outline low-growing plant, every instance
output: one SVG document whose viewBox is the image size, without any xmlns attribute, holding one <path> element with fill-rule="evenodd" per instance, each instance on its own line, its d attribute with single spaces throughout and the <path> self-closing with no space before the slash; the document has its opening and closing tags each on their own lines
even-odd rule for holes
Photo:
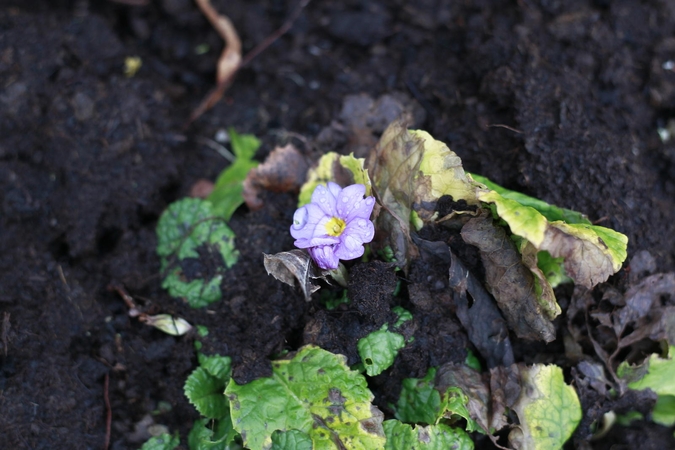
<svg viewBox="0 0 675 450">
<path fill-rule="evenodd" d="M 459 156 L 425 132 L 407 130 L 398 122 L 389 127 L 366 160 L 330 152 L 322 157 L 302 188 L 290 232 L 298 249 L 264 257 L 267 271 L 286 284 L 299 286 L 308 301 L 324 281 L 346 286 L 349 271 L 341 261 L 384 259 L 404 277 L 412 260 L 429 253 L 451 263 L 448 282 L 457 306 L 457 316 L 475 350 L 464 364 L 449 363 L 428 369 L 426 377 L 405 379 L 397 405 L 390 405 L 396 416 L 388 421 L 376 406 L 366 378 L 380 375 L 394 364 L 399 352 L 415 339 L 401 331 L 415 315 L 397 305 L 392 311 L 394 319 L 361 338 L 356 347 L 362 362 L 350 368 L 343 357 L 309 344 L 272 362 L 272 375 L 240 385 L 231 379 L 229 357 L 199 355 L 200 366 L 188 377 L 184 393 L 204 418 L 196 422 L 188 440 L 189 448 L 310 449 L 473 449 L 472 433 L 482 433 L 497 443 L 496 432 L 509 428 L 510 445 L 520 449 L 561 449 L 581 420 L 581 407 L 577 393 L 564 379 L 560 366 L 515 363 L 508 330 L 520 338 L 549 342 L 556 338 L 552 322 L 561 312 L 552 288 L 569 281 L 591 288 L 619 270 L 626 257 L 627 237 L 611 229 L 594 225 L 583 215 L 501 187 L 483 177 L 464 172 Z M 226 263 L 237 258 L 222 251 L 227 245 L 234 252 L 229 233 L 213 227 L 232 206 L 184 203 L 161 227 L 175 229 L 160 241 L 164 270 L 174 270 L 174 278 L 187 276 L 180 260 L 199 257 L 199 246 L 215 249 Z M 446 244 L 425 242 L 416 232 L 426 226 L 443 226 L 457 231 L 463 242 L 476 247 L 485 271 L 483 284 Z M 223 271 L 200 284 L 198 298 L 207 303 L 219 297 L 211 287 L 221 285 Z M 324 296 L 324 304 L 334 307 L 347 302 L 346 291 L 334 289 Z M 438 204 L 449 197 L 455 206 L 440 218 Z M 176 219 L 188 205 L 198 214 L 197 220 Z M 672 393 L 663 391 L 665 416 L 669 411 Z M 658 387 L 659 382 L 646 380 L 643 387 Z M 190 289 L 184 287 L 180 296 L 190 299 Z M 489 372 L 483 371 L 478 356 L 488 364 Z M 173 295 L 180 291 L 165 281 Z M 162 440 L 174 443 L 170 435 Z"/>
</svg>

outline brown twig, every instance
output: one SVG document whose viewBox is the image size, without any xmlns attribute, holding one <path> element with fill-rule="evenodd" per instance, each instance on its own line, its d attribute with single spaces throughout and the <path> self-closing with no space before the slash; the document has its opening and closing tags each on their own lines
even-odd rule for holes
<svg viewBox="0 0 675 450">
<path fill-rule="evenodd" d="M 126 290 L 122 285 L 115 281 L 113 281 L 107 286 L 107 290 L 111 292 L 116 292 L 123 300 L 127 306 L 129 310 L 128 314 L 132 317 L 136 317 L 142 314 L 135 303 L 132 297 L 128 294 Z"/>
<path fill-rule="evenodd" d="M 229 18 L 223 15 L 219 15 L 215 8 L 211 5 L 209 0 L 195 0 L 198 6 L 214 28 L 225 42 L 225 46 L 217 63 L 217 69 L 216 86 L 204 99 L 191 115 L 188 121 L 188 125 L 198 118 L 206 111 L 212 107 L 220 100 L 232 81 L 241 63 L 241 42 L 235 28 Z"/>
<path fill-rule="evenodd" d="M 111 435 L 111 430 L 112 414 L 110 402 L 109 397 L 109 374 L 106 372 L 104 380 L 104 399 L 106 410 L 106 432 L 104 446 L 104 450 L 107 450 L 109 447 Z"/>
<path fill-rule="evenodd" d="M 242 58 L 241 51 L 241 42 L 233 25 L 227 16 L 219 15 L 210 3 L 210 0 L 195 0 L 202 12 L 225 42 L 225 47 L 218 61 L 216 86 L 192 113 L 185 126 L 188 126 L 218 102 L 232 83 L 235 75 L 239 69 L 247 64 L 289 30 L 304 8 L 309 4 L 311 0 L 301 0 L 280 28 L 266 38 Z"/>
</svg>

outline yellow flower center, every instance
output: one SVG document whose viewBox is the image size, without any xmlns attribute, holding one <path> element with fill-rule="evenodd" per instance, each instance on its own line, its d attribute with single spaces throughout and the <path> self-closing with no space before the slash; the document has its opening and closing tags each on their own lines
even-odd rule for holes
<svg viewBox="0 0 675 450">
<path fill-rule="evenodd" d="M 345 221 L 341 219 L 336 217 L 332 217 L 325 225 L 326 229 L 326 233 L 331 236 L 336 236 L 334 237 L 340 236 L 343 232 L 346 226 Z"/>
</svg>

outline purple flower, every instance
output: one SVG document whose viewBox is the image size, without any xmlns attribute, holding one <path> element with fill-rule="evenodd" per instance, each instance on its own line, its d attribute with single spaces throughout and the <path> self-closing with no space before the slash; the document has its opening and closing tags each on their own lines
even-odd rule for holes
<svg viewBox="0 0 675 450">
<path fill-rule="evenodd" d="M 299 248 L 307 248 L 314 261 L 323 269 L 337 269 L 340 260 L 350 260 L 362 256 L 364 252 L 363 244 L 372 241 L 374 234 L 374 225 L 369 219 L 376 200 L 370 196 L 364 199 L 365 187 L 360 184 L 354 184 L 343 189 L 333 182 L 328 182 L 327 186 L 321 185 L 317 186 L 312 195 L 310 203 L 300 208 L 295 212 L 290 230 L 291 234 L 296 240 L 294 244 Z"/>
</svg>

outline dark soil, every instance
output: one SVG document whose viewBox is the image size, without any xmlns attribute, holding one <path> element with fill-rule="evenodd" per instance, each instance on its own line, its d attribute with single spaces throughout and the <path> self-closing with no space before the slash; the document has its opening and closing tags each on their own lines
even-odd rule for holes
<svg viewBox="0 0 675 450">
<path fill-rule="evenodd" d="M 356 362 L 355 341 L 388 320 L 389 307 L 401 303 L 415 314 L 414 346 L 403 350 L 392 370 L 371 381 L 378 406 L 387 414 L 404 377 L 423 376 L 429 366 L 464 361 L 468 340 L 454 314 L 440 263 L 422 260 L 412 267 L 400 298 L 390 295 L 397 281 L 390 267 L 378 262 L 352 265 L 351 304 L 328 312 L 317 299 L 311 302 L 266 274 L 261 255 L 292 249 L 289 231 L 296 195 L 265 193 L 263 209 L 252 213 L 243 208 L 230 220 L 241 256 L 223 284 L 224 300 L 204 310 L 192 310 L 161 289 L 154 227 L 167 204 L 186 195 L 198 179 L 213 179 L 228 163 L 204 142 L 228 127 L 260 136 L 264 143 L 257 157 L 262 160 L 276 146 L 294 138 L 312 158 L 327 150 L 365 154 L 396 110 L 408 110 L 414 126 L 425 129 L 460 154 L 468 171 L 480 173 L 505 186 L 587 214 L 591 220 L 629 235 L 629 258 L 641 249 L 650 252 L 660 273 L 675 270 L 675 140 L 663 143 L 656 129 L 666 127 L 675 110 L 675 73 L 664 64 L 675 59 L 675 7 L 668 0 L 640 1 L 348 1 L 316 0 L 308 5 L 290 31 L 241 70 L 222 102 L 186 129 L 186 118 L 212 87 L 221 42 L 191 0 L 163 0 L 133 7 L 114 1 L 7 1 L 0 6 L 0 310 L 3 320 L 0 353 L 0 449 L 83 449 L 104 447 L 108 413 L 112 419 L 110 449 L 138 448 L 148 437 L 148 424 L 161 424 L 185 436 L 197 414 L 181 393 L 185 378 L 195 366 L 194 336 L 172 338 L 129 317 L 126 304 L 108 285 L 119 282 L 146 312 L 175 314 L 210 329 L 203 351 L 232 356 L 235 377 L 240 383 L 270 373 L 269 358 L 313 341 Z M 279 27 L 295 6 L 294 1 L 213 0 L 217 9 L 232 19 L 247 51 Z M 593 448 L 675 448 L 672 429 L 642 422 L 614 430 Z M 517 361 L 565 363 L 561 342 L 514 348 Z M 131 79 L 122 74 L 125 56 L 141 56 L 143 68 Z M 609 282 L 625 289 L 626 273 L 622 271 Z M 557 294 L 565 309 L 572 291 L 563 289 Z"/>
</svg>

